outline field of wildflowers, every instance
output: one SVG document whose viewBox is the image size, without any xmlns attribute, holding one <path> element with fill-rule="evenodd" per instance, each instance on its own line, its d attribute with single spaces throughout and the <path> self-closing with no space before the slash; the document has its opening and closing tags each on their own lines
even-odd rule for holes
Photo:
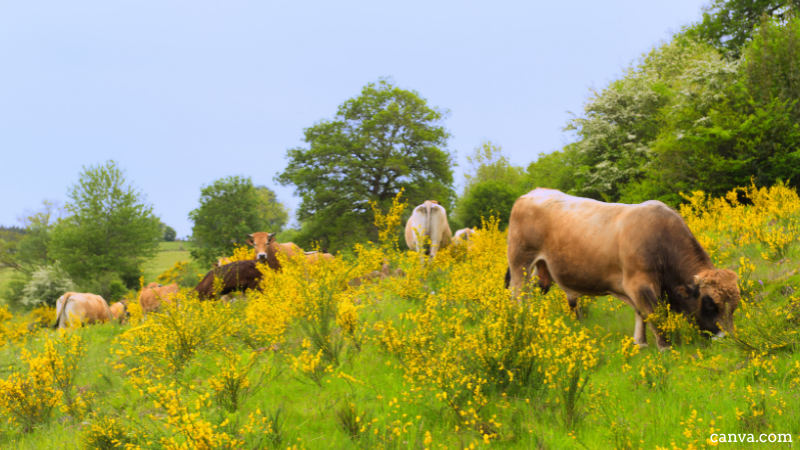
<svg viewBox="0 0 800 450">
<path fill-rule="evenodd" d="M 581 299 L 583 322 L 571 315 L 564 294 L 555 288 L 546 296 L 535 291 L 517 301 L 503 287 L 506 259 L 505 237 L 494 218 L 486 221 L 471 247 L 450 247 L 439 252 L 434 262 L 425 265 L 415 253 L 399 251 L 397 230 L 405 205 L 398 199 L 389 214 L 376 213 L 381 242 L 355 246 L 352 255 L 310 263 L 304 258 L 284 262 L 281 274 L 265 268 L 262 289 L 234 302 L 200 302 L 183 289 L 177 300 L 144 317 L 132 304 L 130 322 L 57 331 L 39 326 L 52 323 L 54 312 L 43 307 L 17 317 L 0 308 L 0 448 L 166 449 L 355 448 L 373 449 L 508 448 L 561 449 L 702 449 L 718 445 L 708 440 L 712 433 L 789 433 L 800 443 L 800 281 L 800 199 L 795 191 L 779 185 L 769 189 L 743 188 L 718 199 L 691 192 L 680 212 L 719 267 L 739 271 L 743 302 L 735 318 L 737 330 L 718 342 L 699 335 L 689 319 L 661 307 L 652 318 L 674 343 L 670 352 L 633 345 L 633 310 L 613 298 Z M 351 286 L 348 281 L 386 265 L 403 268 L 406 277 L 386 278 Z M 177 265 L 158 279 L 164 282 L 187 278 L 186 265 Z M 253 257 L 245 247 L 233 259 Z"/>
</svg>

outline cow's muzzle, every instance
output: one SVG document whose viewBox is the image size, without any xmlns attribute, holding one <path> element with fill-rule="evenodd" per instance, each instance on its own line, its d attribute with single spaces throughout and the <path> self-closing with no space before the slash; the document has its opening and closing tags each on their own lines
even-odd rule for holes
<svg viewBox="0 0 800 450">
<path fill-rule="evenodd" d="M 267 254 L 265 253 L 260 253 L 257 255 L 257 259 L 261 260 L 266 259 L 267 259 Z"/>
</svg>

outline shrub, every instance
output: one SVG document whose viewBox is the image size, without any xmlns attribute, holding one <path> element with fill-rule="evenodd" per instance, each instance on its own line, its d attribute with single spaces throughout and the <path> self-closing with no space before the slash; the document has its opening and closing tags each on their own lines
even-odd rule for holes
<svg viewBox="0 0 800 450">
<path fill-rule="evenodd" d="M 92 421 L 89 426 L 84 429 L 80 436 L 81 448 L 88 450 L 110 450 L 122 448 L 128 448 L 126 444 L 134 444 L 136 441 L 135 435 L 125 427 L 122 421 L 108 416 L 102 416 Z"/>
<path fill-rule="evenodd" d="M 21 303 L 29 307 L 37 306 L 43 303 L 51 307 L 55 306 L 56 300 L 66 292 L 74 291 L 75 285 L 66 273 L 57 265 L 51 266 L 43 266 L 33 272 L 31 279 L 24 287 Z"/>
</svg>

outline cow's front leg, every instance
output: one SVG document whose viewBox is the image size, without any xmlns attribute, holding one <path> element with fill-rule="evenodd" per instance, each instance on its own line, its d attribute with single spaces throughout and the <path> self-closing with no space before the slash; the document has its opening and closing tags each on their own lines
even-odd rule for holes
<svg viewBox="0 0 800 450">
<path fill-rule="evenodd" d="M 646 332 L 643 318 L 639 311 L 634 308 L 635 312 L 635 320 L 634 341 L 640 348 L 644 348 L 648 347 Z"/>
<path fill-rule="evenodd" d="M 634 338 L 638 344 L 642 343 L 646 343 L 646 335 L 643 323 L 645 318 L 651 316 L 654 312 L 655 307 L 658 303 L 654 287 L 648 282 L 625 282 L 623 286 L 627 294 L 633 301 L 635 309 L 637 313 L 636 322 L 636 326 Z M 660 330 L 652 321 L 648 321 L 648 325 L 653 332 L 655 337 L 657 346 L 662 351 L 667 350 L 671 347 Z"/>
</svg>

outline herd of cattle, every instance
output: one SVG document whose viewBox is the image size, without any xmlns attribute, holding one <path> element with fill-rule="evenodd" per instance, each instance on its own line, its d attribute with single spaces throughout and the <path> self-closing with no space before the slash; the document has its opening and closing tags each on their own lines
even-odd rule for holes
<svg viewBox="0 0 800 450">
<path fill-rule="evenodd" d="M 644 319 L 653 313 L 659 301 L 666 301 L 672 310 L 694 318 L 700 329 L 720 337 L 733 329 L 733 314 L 740 301 L 736 272 L 714 267 L 707 253 L 692 234 L 680 215 L 658 200 L 635 205 L 607 203 L 571 196 L 552 189 L 538 188 L 517 199 L 512 209 L 508 229 L 508 266 L 506 286 L 516 298 L 535 274 L 541 290 L 546 293 L 554 281 L 565 292 L 570 306 L 580 316 L 576 300 L 582 296 L 612 295 L 631 306 L 635 312 L 634 339 L 639 346 L 647 346 Z M 249 235 L 248 243 L 254 247 L 256 260 L 231 262 L 223 257 L 194 289 L 201 299 L 210 299 L 236 291 L 257 288 L 262 276 L 256 265 L 264 262 L 272 270 L 281 271 L 280 253 L 290 257 L 302 255 L 310 261 L 335 258 L 326 252 L 305 252 L 293 243 L 277 243 L 274 233 L 259 232 Z M 426 201 L 414 209 L 406 224 L 405 239 L 409 248 L 433 259 L 437 251 L 452 244 L 469 245 L 477 231 L 469 228 L 451 232 L 445 208 L 435 201 Z M 110 306 L 99 295 L 68 292 L 57 300 L 55 327 L 66 327 L 71 316 L 88 323 L 125 318 L 126 300 Z M 165 286 L 152 283 L 140 292 L 139 302 L 143 312 L 156 311 L 162 300 L 166 301 L 179 291 L 177 283 Z M 391 273 L 385 263 L 383 269 L 350 281 L 350 285 L 358 285 L 371 278 L 404 275 L 400 268 Z M 653 322 L 648 322 L 660 350 L 670 345 Z"/>
</svg>

